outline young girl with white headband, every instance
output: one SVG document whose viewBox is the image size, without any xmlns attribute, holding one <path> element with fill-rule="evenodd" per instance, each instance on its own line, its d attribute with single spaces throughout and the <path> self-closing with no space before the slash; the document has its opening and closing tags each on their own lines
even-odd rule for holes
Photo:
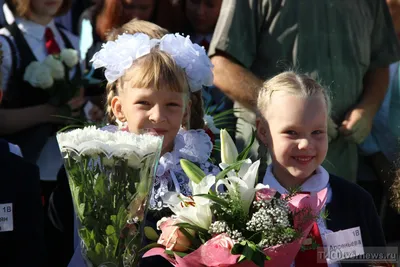
<svg viewBox="0 0 400 267">
<path fill-rule="evenodd" d="M 135 133 L 140 133 L 144 130 L 164 137 L 163 147 L 150 202 L 150 210 L 161 210 L 164 206 L 161 198 L 167 191 L 176 191 L 186 195 L 191 195 L 188 178 L 183 171 L 180 165 L 180 159 L 187 159 L 195 163 L 207 174 L 218 172 L 218 168 L 208 161 L 212 150 L 212 143 L 209 136 L 202 129 L 190 130 L 189 121 L 193 120 L 190 110 L 192 103 L 190 99 L 191 94 L 200 90 L 205 86 L 211 86 L 213 82 L 212 65 L 203 47 L 193 44 L 190 39 L 177 34 L 166 34 L 160 39 L 152 39 L 147 35 L 142 33 L 120 35 L 115 41 L 108 41 L 99 52 L 95 54 L 92 60 L 95 68 L 105 68 L 105 76 L 108 81 L 107 90 L 108 94 L 107 98 L 109 118 L 111 124 L 117 123 L 119 127 L 111 125 L 104 128 L 106 130 L 125 130 Z M 73 259 L 69 266 L 80 267 L 77 261 Z M 157 223 L 157 215 L 149 220 Z M 204 120 L 201 116 L 197 120 Z M 74 258 L 78 257 L 76 251 Z"/>
</svg>

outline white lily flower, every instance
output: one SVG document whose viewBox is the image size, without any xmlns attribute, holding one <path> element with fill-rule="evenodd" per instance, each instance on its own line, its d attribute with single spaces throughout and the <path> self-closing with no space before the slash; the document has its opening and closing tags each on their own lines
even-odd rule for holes
<svg viewBox="0 0 400 267">
<path fill-rule="evenodd" d="M 162 197 L 163 201 L 167 204 L 177 217 L 183 221 L 200 227 L 204 229 L 209 229 L 212 221 L 212 214 L 209 202 L 205 202 L 203 197 L 187 197 L 183 195 L 179 194 L 175 192 L 168 192 Z"/>
<path fill-rule="evenodd" d="M 210 189 L 215 183 L 216 178 L 214 175 L 210 174 L 209 174 L 202 179 L 201 182 L 197 184 L 191 180 L 189 184 L 190 187 L 193 195 L 205 194 L 209 194 L 208 193 Z"/>
<path fill-rule="evenodd" d="M 241 165 L 239 170 L 237 173 L 233 170 L 229 171 L 227 175 L 225 176 L 229 177 L 231 176 L 244 177 L 244 176 L 248 171 L 252 163 L 251 159 L 246 159 Z M 229 164 L 225 163 L 220 163 L 219 166 L 222 170 L 224 170 L 230 166 Z"/>
<path fill-rule="evenodd" d="M 235 163 L 238 156 L 238 151 L 231 137 L 228 132 L 224 129 L 220 130 L 221 150 L 221 162 L 223 163 L 230 164 Z"/>
<path fill-rule="evenodd" d="M 241 201 L 243 211 L 247 214 L 251 205 L 253 201 L 256 190 L 255 187 L 255 183 L 257 178 L 258 170 L 260 163 L 259 159 L 252 164 L 242 178 L 235 176 L 231 176 L 227 178 L 219 180 L 216 185 L 217 191 L 221 184 L 225 185 L 230 195 L 235 195 L 239 197 Z"/>
</svg>

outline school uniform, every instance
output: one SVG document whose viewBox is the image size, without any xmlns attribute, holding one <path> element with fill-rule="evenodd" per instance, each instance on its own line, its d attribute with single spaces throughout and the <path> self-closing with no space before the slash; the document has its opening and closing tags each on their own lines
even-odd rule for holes
<svg viewBox="0 0 400 267">
<path fill-rule="evenodd" d="M 323 209 L 328 212 L 328 217 L 326 221 L 320 218 L 317 221 L 318 226 L 324 245 L 326 245 L 323 235 L 360 226 L 363 247 L 385 247 L 385 239 L 378 215 L 372 198 L 369 193 L 357 185 L 348 181 L 330 174 L 320 165 L 314 175 L 309 178 L 301 187 L 301 191 L 306 191 L 311 193 L 318 192 L 326 188 L 328 189 L 327 194 L 327 200 Z M 281 194 L 287 193 L 287 190 L 277 181 L 272 172 L 272 164 L 268 168 L 263 180 L 263 184 L 267 184 L 272 188 L 276 189 Z M 363 263 L 352 264 L 344 262 L 329 264 L 328 267 L 339 266 L 367 266 Z"/>
<path fill-rule="evenodd" d="M 0 140 L 0 215 L 0 227 L 0 266 L 5 267 L 41 267 L 46 266 L 46 253 L 44 239 L 43 212 L 40 195 L 39 172 L 37 167 L 10 151 L 8 142 L 4 140 Z"/>
<path fill-rule="evenodd" d="M 2 47 L 4 57 L 1 69 L 3 77 L 2 87 L 4 92 L 4 96 L 1 107 L 6 109 L 21 108 L 40 105 L 48 103 L 50 99 L 49 93 L 45 90 L 31 86 L 28 82 L 24 81 L 23 77 L 26 67 L 33 61 L 42 61 L 49 55 L 45 44 L 46 40 L 45 35 L 46 30 L 50 29 L 54 36 L 54 38 L 60 49 L 67 48 L 77 49 L 78 45 L 78 38 L 65 30 L 58 28 L 52 20 L 46 27 L 27 20 L 17 17 L 14 23 L 0 30 Z M 59 169 L 62 165 L 62 161 L 55 138 L 55 134 L 58 129 L 53 125 L 49 123 L 35 126 L 31 128 L 3 137 L 11 142 L 19 145 L 26 160 L 30 162 L 39 164 L 42 180 L 56 180 L 56 176 Z M 71 73 L 71 75 L 81 75 L 81 68 L 77 67 Z"/>
<path fill-rule="evenodd" d="M 22 18 L 17 17 L 14 23 L 0 30 L 0 39 L 4 56 L 1 70 L 3 77 L 3 82 L 2 87 L 4 92 L 4 96 L 0 107 L 6 109 L 15 109 L 46 104 L 51 101 L 51 96 L 47 91 L 40 88 L 36 88 L 27 83 L 23 78 L 26 67 L 33 61 L 43 62 L 48 55 L 53 53 L 46 44 L 51 38 L 52 43 L 58 47 L 58 52 L 65 48 L 78 50 L 78 45 L 79 41 L 76 36 L 51 21 L 48 25 L 44 26 Z M 60 126 L 55 124 L 45 123 L 3 137 L 8 141 L 17 144 L 21 149 L 25 159 L 29 162 L 38 165 L 40 171 L 41 187 L 41 191 L 44 201 L 44 210 L 47 210 L 49 197 L 56 185 L 57 176 L 61 167 L 63 166 L 63 160 L 56 139 L 56 133 Z M 45 232 L 47 247 L 54 250 L 50 253 L 54 260 L 52 262 L 53 266 L 57 265 L 58 257 L 56 249 L 61 240 L 59 232 L 53 225 L 46 215 L 45 220 Z M 78 77 L 82 75 L 82 69 L 79 63 L 70 73 L 70 78 Z"/>
</svg>

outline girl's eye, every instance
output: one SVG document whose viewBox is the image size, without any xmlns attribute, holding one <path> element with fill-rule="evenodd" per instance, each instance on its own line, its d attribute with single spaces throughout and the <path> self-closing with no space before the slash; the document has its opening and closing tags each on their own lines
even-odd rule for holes
<svg viewBox="0 0 400 267">
<path fill-rule="evenodd" d="M 289 130 L 285 132 L 285 134 L 292 135 L 296 135 L 297 133 L 296 132 L 292 130 Z"/>
<path fill-rule="evenodd" d="M 147 101 L 137 101 L 136 104 L 145 105 L 149 105 L 151 104 Z"/>
<path fill-rule="evenodd" d="M 323 134 L 324 132 L 320 130 L 315 130 L 317 131 L 313 131 L 312 134 L 317 135 Z"/>
<path fill-rule="evenodd" d="M 180 104 L 171 102 L 172 103 L 168 103 L 167 106 L 176 107 L 180 107 Z"/>
</svg>

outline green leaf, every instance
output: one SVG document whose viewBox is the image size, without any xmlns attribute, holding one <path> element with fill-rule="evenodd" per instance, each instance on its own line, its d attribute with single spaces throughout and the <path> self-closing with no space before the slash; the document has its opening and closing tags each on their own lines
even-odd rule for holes
<svg viewBox="0 0 400 267">
<path fill-rule="evenodd" d="M 95 249 L 95 251 L 97 255 L 101 255 L 104 254 L 105 250 L 104 252 L 104 245 L 100 244 L 102 243 L 97 243 Z"/>
<path fill-rule="evenodd" d="M 207 194 L 199 194 L 194 196 L 197 196 L 207 198 L 222 206 L 227 207 L 229 207 L 229 203 L 222 199 L 217 197 L 218 196 Z"/>
<path fill-rule="evenodd" d="M 263 233 L 261 232 L 256 232 L 256 233 L 252 235 L 252 236 L 247 239 L 247 240 L 255 243 L 259 243 L 262 239 L 262 237 Z"/>
<path fill-rule="evenodd" d="M 189 253 L 179 252 L 169 250 L 165 250 L 165 252 L 167 255 L 174 256 L 175 254 L 179 256 L 179 257 L 183 257 L 187 255 Z"/>
<path fill-rule="evenodd" d="M 246 256 L 242 255 L 239 257 L 238 263 L 239 262 L 243 262 L 241 261 L 246 260 Z"/>
<path fill-rule="evenodd" d="M 242 254 L 244 248 L 245 242 L 244 244 L 242 243 L 246 241 L 242 241 L 242 242 L 234 244 L 234 245 L 231 250 L 231 254 L 235 255 Z"/>
<path fill-rule="evenodd" d="M 94 189 L 96 197 L 97 196 L 102 197 L 104 196 L 106 191 L 105 188 L 105 181 L 106 177 L 104 175 L 100 174 L 101 175 L 98 175 Z"/>
<path fill-rule="evenodd" d="M 237 170 L 235 169 L 240 168 L 241 164 L 245 161 L 243 160 L 236 162 L 230 165 L 225 169 L 220 172 L 216 177 L 216 181 L 217 181 L 224 178 L 231 170 Z"/>
<path fill-rule="evenodd" d="M 257 265 L 261 267 L 265 266 L 264 265 L 265 260 L 269 260 L 269 257 L 265 255 L 262 251 L 258 249 L 255 243 L 250 241 L 245 240 L 239 243 L 235 244 L 231 251 L 232 254 L 236 255 L 240 254 L 239 262 L 244 260 L 248 260 L 252 261 Z"/>
<path fill-rule="evenodd" d="M 238 155 L 237 160 L 238 161 L 244 160 L 248 158 L 247 157 L 255 140 L 256 132 L 255 130 L 252 130 L 252 136 L 250 142 L 242 152 Z"/>
<path fill-rule="evenodd" d="M 114 227 L 112 225 L 108 225 L 106 229 L 106 235 L 108 236 L 115 235 L 116 232 Z"/>
<path fill-rule="evenodd" d="M 201 244 L 201 242 L 195 238 L 196 237 L 192 235 L 189 231 L 182 227 L 179 227 L 179 229 L 181 232 L 181 233 L 185 235 L 185 237 L 189 239 L 192 245 L 193 244 L 197 249 Z"/>
<path fill-rule="evenodd" d="M 202 179 L 206 176 L 202 169 L 200 168 L 195 164 L 185 159 L 181 159 L 180 162 L 180 164 L 185 173 L 188 177 L 191 180 L 197 184 L 201 182 Z"/>
<path fill-rule="evenodd" d="M 182 228 L 194 230 L 198 232 L 207 233 L 208 233 L 208 230 L 203 228 L 196 225 L 193 225 L 189 223 L 178 223 L 173 226 L 176 226 L 180 228 Z"/>
<path fill-rule="evenodd" d="M 152 227 L 146 226 L 144 228 L 144 233 L 146 237 L 147 238 L 152 241 L 157 241 L 159 237 L 159 236 L 155 230 Z"/>
</svg>

